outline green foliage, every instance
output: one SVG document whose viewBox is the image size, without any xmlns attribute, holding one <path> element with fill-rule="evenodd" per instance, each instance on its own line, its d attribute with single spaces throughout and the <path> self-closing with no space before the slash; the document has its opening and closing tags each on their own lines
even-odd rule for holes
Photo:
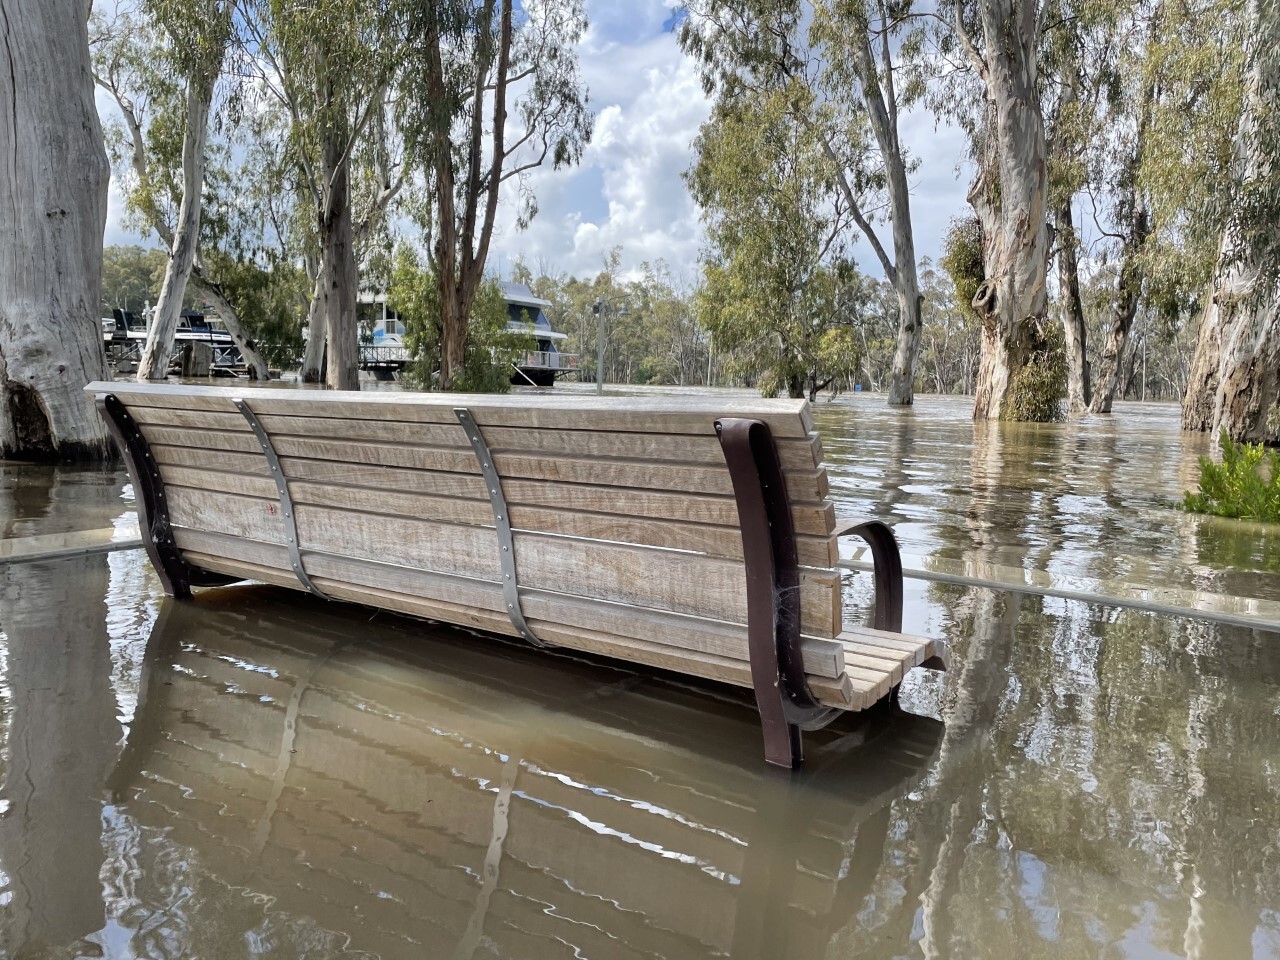
<svg viewBox="0 0 1280 960">
<path fill-rule="evenodd" d="M 1183 506 L 1186 511 L 1219 516 L 1280 523 L 1280 454 L 1261 445 L 1233 442 L 1224 429 L 1219 441 L 1223 461 L 1217 464 L 1209 457 L 1200 457 L 1200 491 L 1195 493 L 1189 491 L 1185 494 Z"/>
<path fill-rule="evenodd" d="M 952 219 L 944 243 L 944 251 L 939 263 L 951 280 L 957 302 L 968 305 L 971 312 L 973 299 L 985 278 L 985 273 L 980 222 L 976 216 Z"/>
<path fill-rule="evenodd" d="M 1067 364 L 1064 333 L 1061 325 L 1045 318 L 1032 323 L 1031 353 L 1025 364 L 1015 371 L 1009 389 L 1006 419 L 1028 422 L 1051 422 L 1063 420 L 1062 398 L 1066 390 Z"/>
<path fill-rule="evenodd" d="M 804 88 L 791 84 L 770 94 L 743 90 L 736 98 L 721 97 L 695 143 L 695 163 L 685 176 L 692 194 L 702 210 L 712 248 L 704 255 L 704 285 L 697 297 L 698 320 L 711 332 L 717 351 L 730 354 L 729 369 L 769 395 L 784 392 L 793 397 L 811 396 L 826 388 L 840 389 L 856 378 L 858 365 L 850 321 L 847 278 L 853 274 L 836 255 L 848 224 L 844 211 L 828 202 L 835 189 L 831 167 L 811 129 L 795 117 L 794 101 L 807 95 Z"/>
<path fill-rule="evenodd" d="M 102 308 L 105 314 L 118 308 L 140 313 L 149 301 L 153 305 L 158 297 L 168 259 L 164 252 L 158 249 L 133 246 L 108 246 L 103 249 Z"/>
<path fill-rule="evenodd" d="M 277 260 L 267 269 L 253 261 L 216 255 L 208 263 L 212 275 L 217 275 L 219 290 L 232 305 L 247 335 L 254 340 L 265 362 L 271 367 L 288 367 L 295 364 L 303 349 L 303 335 L 311 286 L 304 272 L 295 265 Z"/>
<path fill-rule="evenodd" d="M 387 297 L 405 324 L 405 340 L 413 358 L 412 364 L 405 372 L 405 382 L 415 390 L 438 390 L 441 361 L 442 328 L 438 278 L 428 262 L 411 245 L 401 242 L 393 252 Z M 463 369 L 451 387 L 460 392 L 499 393 L 509 391 L 514 362 L 537 346 L 532 336 L 507 331 L 507 308 L 499 283 L 491 277 L 482 282 L 475 301 L 468 330 Z"/>
</svg>

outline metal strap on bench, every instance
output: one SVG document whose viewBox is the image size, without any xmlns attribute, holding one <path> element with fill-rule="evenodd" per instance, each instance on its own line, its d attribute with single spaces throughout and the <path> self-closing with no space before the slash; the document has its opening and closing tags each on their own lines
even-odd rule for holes
<svg viewBox="0 0 1280 960">
<path fill-rule="evenodd" d="M 237 578 L 202 570 L 187 563 L 178 548 L 173 537 L 163 481 L 156 462 L 145 437 L 123 403 L 113 393 L 95 393 L 96 406 L 120 450 L 133 486 L 144 547 L 167 595 L 177 598 L 190 598 L 192 586 L 219 586 L 237 582 Z"/>
<path fill-rule="evenodd" d="M 316 587 L 304 569 L 300 549 L 294 508 L 280 460 L 265 429 L 255 414 L 243 399 L 234 398 L 232 402 L 249 424 L 259 443 L 270 467 L 277 490 L 282 515 L 287 546 L 293 571 L 302 585 L 314 595 L 327 599 L 326 595 Z"/>
<path fill-rule="evenodd" d="M 760 420 L 722 417 L 714 422 L 734 488 L 743 546 L 747 591 L 748 640 L 752 681 L 764 733 L 766 761 L 792 769 L 803 761 L 801 730 L 821 728 L 840 712 L 822 705 L 814 696 L 806 680 L 800 647 L 800 584 L 795 536 L 783 472 L 768 424 Z"/>
<path fill-rule="evenodd" d="M 494 517 L 499 547 L 501 582 L 506 610 L 513 625 L 526 640 L 536 647 L 554 646 L 537 637 L 526 622 L 521 605 L 514 541 L 508 508 L 494 460 L 481 431 L 468 408 L 454 408 L 454 413 L 465 431 L 480 466 Z"/>
</svg>

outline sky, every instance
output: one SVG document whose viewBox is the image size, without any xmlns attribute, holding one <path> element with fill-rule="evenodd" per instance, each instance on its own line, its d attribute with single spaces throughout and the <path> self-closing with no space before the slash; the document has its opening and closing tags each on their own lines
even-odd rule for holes
<svg viewBox="0 0 1280 960">
<path fill-rule="evenodd" d="M 676 0 L 586 0 L 590 27 L 578 54 L 595 118 L 595 134 L 577 168 L 534 171 L 527 183 L 537 196 L 539 212 L 527 230 L 516 230 L 514 198 L 503 203 L 491 249 L 490 270 L 505 278 L 519 259 L 532 269 L 588 277 L 597 273 L 612 248 L 620 246 L 623 272 L 634 275 L 643 263 L 664 260 L 677 275 L 695 281 L 705 239 L 697 211 L 680 176 L 691 163 L 691 144 L 710 110 L 692 61 L 680 51 L 674 30 Z M 963 135 L 953 127 L 939 126 L 921 109 L 901 117 L 902 139 L 921 165 L 912 178 L 912 206 L 918 256 L 936 259 L 950 219 L 966 211 L 965 194 L 972 170 L 956 166 L 964 154 Z M 113 183 L 106 236 L 107 244 L 149 242 L 122 228 L 122 198 Z M 863 240 L 852 249 L 862 269 L 877 276 L 880 271 L 868 244 Z"/>
</svg>

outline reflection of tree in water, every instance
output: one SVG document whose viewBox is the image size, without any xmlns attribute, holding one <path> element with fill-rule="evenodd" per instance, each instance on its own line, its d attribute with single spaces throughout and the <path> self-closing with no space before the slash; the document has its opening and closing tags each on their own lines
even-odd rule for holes
<svg viewBox="0 0 1280 960">
<path fill-rule="evenodd" d="M 106 625 L 107 560 L 103 555 L 54 561 L 0 566 L 0 623 L 3 627 L 6 708 L 0 726 L 4 741 L 3 785 L 0 794 L 6 812 L 0 819 L 0 867 L 7 880 L 7 901 L 0 911 L 0 943 L 22 955 L 73 943 L 101 929 L 105 918 L 99 873 L 104 861 L 101 833 L 102 790 L 120 732 L 110 682 L 110 653 Z M 83 484 L 54 470 L 24 472 L 25 481 L 5 488 L 4 516 L 10 517 L 10 535 L 50 532 L 63 525 L 56 504 L 65 498 L 90 507 L 95 494 L 110 495 L 110 487 Z"/>
<path fill-rule="evenodd" d="M 1280 711 L 1275 678 L 1280 677 L 1280 648 L 1275 636 L 1075 603 L 935 585 L 930 596 L 947 611 L 944 632 L 953 639 L 954 669 L 947 683 L 946 731 L 937 767 L 920 801 L 903 805 L 902 844 L 888 856 L 929 872 L 921 900 L 920 949 L 926 957 L 1100 956 L 1128 937 L 1175 956 L 1229 960 L 1254 956 L 1251 938 L 1260 926 L 1277 937 L 1275 911 L 1280 883 L 1280 813 L 1274 799 L 1280 783 Z M 1006 490 L 998 445 L 975 443 L 975 485 Z M 1026 512 L 1022 528 L 1003 532 L 1000 541 L 1039 542 L 1037 514 Z M 971 521 L 977 530 L 1011 522 L 1018 511 L 1004 508 L 996 521 L 978 505 Z M 875 947 L 871 928 L 854 952 Z"/>
</svg>

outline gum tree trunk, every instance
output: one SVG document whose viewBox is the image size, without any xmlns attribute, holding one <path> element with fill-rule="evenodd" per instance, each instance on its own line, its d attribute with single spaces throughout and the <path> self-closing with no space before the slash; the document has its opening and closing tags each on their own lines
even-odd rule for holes
<svg viewBox="0 0 1280 960">
<path fill-rule="evenodd" d="M 978 175 L 968 197 L 981 223 L 985 277 L 972 302 L 983 326 L 982 354 L 975 396 L 974 419 L 1004 419 L 1012 415 L 1010 390 L 1032 354 L 1036 325 L 1045 315 L 1048 240 L 1046 143 L 1044 118 L 1037 89 L 1037 19 L 1039 4 L 1034 0 L 982 0 L 980 7 L 983 47 L 981 54 L 965 36 L 965 50 L 985 83 L 987 106 L 986 142 Z"/>
<path fill-rule="evenodd" d="M 80 0 L 0 0 L 0 202 L 4 210 L 0 231 L 0 455 L 64 459 L 103 458 L 109 449 L 103 424 L 82 389 L 88 381 L 107 377 L 99 315 L 103 231 L 105 227 L 109 170 L 94 98 L 87 32 L 87 4 Z"/>
<path fill-rule="evenodd" d="M 137 373 L 137 381 L 144 382 L 166 379 L 188 281 L 194 267 L 198 250 L 206 161 L 207 130 L 214 83 L 217 74 L 215 70 L 201 71 L 188 78 L 185 132 L 183 142 L 183 194 L 168 264 L 145 347 Z"/>
<path fill-rule="evenodd" d="M 1268 436 L 1267 420 L 1280 398 L 1280 294 L 1260 239 L 1247 230 L 1242 241 L 1229 226 L 1224 236 L 1212 290 L 1203 315 L 1182 410 L 1183 430 L 1229 434 L 1236 441 L 1275 442 L 1276 437 Z M 1264 189 L 1276 178 L 1262 144 L 1268 137 L 1260 135 L 1280 85 L 1280 58 L 1273 53 L 1280 38 L 1280 11 L 1255 0 L 1248 7 L 1257 49 L 1249 76 L 1237 143 L 1242 182 Z"/>
<path fill-rule="evenodd" d="M 1079 285 L 1078 250 L 1071 205 L 1069 199 L 1055 213 L 1055 225 L 1058 238 L 1058 264 L 1060 293 L 1063 299 L 1063 321 L 1068 367 L 1068 413 L 1071 418 L 1081 417 L 1088 411 L 1090 402 L 1089 372 L 1086 354 L 1087 335 Z"/>
<path fill-rule="evenodd" d="M 325 383 L 329 388 L 341 390 L 358 390 L 358 335 L 356 310 L 357 272 L 351 210 L 349 163 L 342 157 L 347 139 L 340 129 L 331 135 L 326 145 L 326 168 L 329 172 L 330 193 L 328 214 L 322 225 L 323 250 L 321 311 L 327 336 L 327 362 L 325 368 Z"/>
</svg>

